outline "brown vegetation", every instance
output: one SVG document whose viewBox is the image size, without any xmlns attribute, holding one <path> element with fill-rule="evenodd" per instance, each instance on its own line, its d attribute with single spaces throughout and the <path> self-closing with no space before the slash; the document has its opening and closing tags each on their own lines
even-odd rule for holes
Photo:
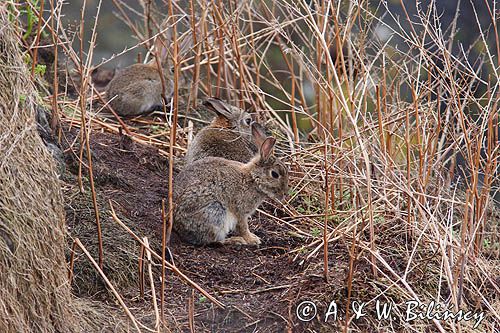
<svg viewBox="0 0 500 333">
<path fill-rule="evenodd" d="M 64 255 L 65 244 L 64 237 L 65 232 L 62 195 L 54 161 L 45 147 L 37 131 L 34 117 L 38 97 L 22 57 L 17 35 L 3 5 L 0 11 L 0 133 L 0 317 L 0 332 L 71 332 L 94 331 L 98 329 L 116 326 L 114 310 L 102 305 L 98 309 L 93 303 L 83 300 L 74 300 L 67 277 L 67 267 Z"/>
<path fill-rule="evenodd" d="M 22 39 L 19 24 L 6 40 L 3 26 L 15 25 L 21 4 L 8 9 L 14 18 L 2 25 L 2 64 L 6 64 L 0 87 L 2 113 L 0 142 L 2 189 L 0 217 L 13 225 L 0 230 L 1 269 L 2 300 L 21 301 L 6 331 L 21 327 L 51 331 L 79 330 L 87 324 L 104 325 L 101 315 L 94 320 L 92 309 L 99 308 L 101 314 L 120 309 L 129 320 L 120 322 L 137 330 L 244 332 L 249 331 L 339 331 L 376 332 L 471 331 L 475 321 L 427 320 L 404 321 L 407 300 L 417 300 L 425 304 L 435 301 L 454 312 L 460 309 L 485 315 L 476 331 L 496 331 L 500 324 L 499 214 L 491 193 L 498 185 L 498 121 L 500 45 L 497 32 L 498 12 L 490 11 L 491 36 L 481 29 L 473 47 L 485 50 L 480 61 L 470 65 L 467 51 L 461 52 L 454 43 L 458 17 L 446 33 L 442 33 L 435 7 L 420 9 L 415 17 L 407 16 L 391 22 L 392 13 L 369 2 L 285 2 L 242 1 L 235 3 L 189 1 L 185 4 L 142 2 L 141 23 L 131 21 L 126 1 L 113 1 L 119 15 L 139 39 L 138 48 L 153 45 L 160 27 L 171 25 L 174 94 L 172 103 L 159 112 L 126 120 L 115 116 L 91 81 L 95 34 L 86 53 L 74 49 L 66 27 L 60 25 L 61 5 L 52 7 L 26 46 L 33 62 L 42 27 L 72 65 L 76 98 L 57 92 L 66 91 L 56 69 L 51 73 L 54 85 L 35 96 L 25 73 L 12 68 L 25 68 L 17 42 Z M 290 168 L 290 195 L 284 202 L 267 202 L 252 219 L 252 228 L 264 243 L 259 247 L 194 247 L 181 243 L 175 236 L 165 249 L 170 212 L 172 180 L 194 132 L 212 116 L 199 107 L 199 99 L 210 95 L 226 99 L 238 106 L 250 106 L 278 140 L 278 152 Z M 62 178 L 68 230 L 67 255 L 74 294 L 84 299 L 93 298 L 93 303 L 70 297 L 67 287 L 50 294 L 32 286 L 66 286 L 61 200 L 52 165 L 30 126 L 35 100 L 52 106 L 52 127 L 65 151 L 66 171 Z M 301 322 L 296 314 L 297 306 L 306 299 L 317 303 L 319 315 L 311 322 Z M 395 303 L 393 320 L 377 320 L 374 303 L 378 301 Z M 192 34 L 192 52 L 178 56 L 177 39 L 183 34 Z M 37 281 L 20 279 L 23 270 L 36 272 L 40 262 L 51 269 Z M 336 301 L 342 313 L 341 319 L 324 321 L 329 302 Z M 352 304 L 367 302 L 367 316 L 353 320 Z M 28 292 L 19 297 L 10 281 L 20 280 Z M 45 307 L 31 311 L 36 299 Z M 381 29 L 391 34 L 379 40 Z M 462 174 L 457 170 L 460 164 L 468 170 Z M 59 68 L 56 50 L 53 68 Z M 71 317 L 87 318 L 77 324 Z M 456 174 L 469 178 L 457 182 Z M 107 327 L 116 325 L 108 316 Z"/>
</svg>

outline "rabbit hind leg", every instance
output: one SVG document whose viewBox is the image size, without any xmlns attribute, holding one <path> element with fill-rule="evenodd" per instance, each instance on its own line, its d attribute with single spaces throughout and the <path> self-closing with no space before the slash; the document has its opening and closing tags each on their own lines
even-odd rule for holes
<svg viewBox="0 0 500 333">
<path fill-rule="evenodd" d="M 195 234 L 199 244 L 207 244 L 220 242 L 224 240 L 229 232 L 233 230 L 236 224 L 236 217 L 230 212 L 219 202 L 212 202 L 200 210 L 192 219 L 198 221 L 194 225 L 196 230 L 192 230 L 192 234 Z"/>
<path fill-rule="evenodd" d="M 261 244 L 259 237 L 249 231 L 248 224 L 248 216 L 239 219 L 236 225 L 236 232 L 235 230 L 236 235 L 232 237 L 225 239 L 221 244 L 226 244 L 249 245 L 257 245 Z"/>
<path fill-rule="evenodd" d="M 141 113 L 151 113 L 155 111 L 162 111 L 163 109 L 163 105 L 161 104 L 155 104 L 151 105 L 146 105 L 148 106 L 144 107 L 144 111 Z"/>
</svg>

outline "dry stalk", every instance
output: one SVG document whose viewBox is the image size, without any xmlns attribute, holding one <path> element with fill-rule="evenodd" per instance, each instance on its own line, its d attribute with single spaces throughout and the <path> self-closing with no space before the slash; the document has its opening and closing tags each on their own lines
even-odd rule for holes
<svg viewBox="0 0 500 333">
<path fill-rule="evenodd" d="M 165 201 L 166 200 L 162 199 L 161 213 L 162 221 L 162 249 L 161 262 L 162 260 L 161 269 L 161 284 L 160 307 L 161 319 L 164 323 L 164 308 L 165 286 L 166 272 L 165 268 L 166 256 L 166 248 L 168 244 L 167 241 L 167 221 L 165 207 Z"/>
<path fill-rule="evenodd" d="M 111 283 L 106 276 L 100 267 L 77 237 L 75 242 L 80 248 L 91 262 L 94 266 L 101 276 L 116 298 L 122 308 L 129 318 L 133 324 L 137 332 L 141 332 L 138 321 L 136 319 L 130 311 L 119 294 Z"/>
<path fill-rule="evenodd" d="M 143 241 L 145 245 L 144 247 L 146 254 L 147 260 L 148 274 L 150 282 L 150 285 L 152 296 L 153 307 L 155 315 L 155 329 L 158 330 L 160 326 L 160 314 L 159 314 L 157 301 L 155 288 L 152 270 L 152 263 L 151 252 L 148 250 L 149 246 L 149 242 L 147 237 L 143 237 Z"/>
<path fill-rule="evenodd" d="M 184 274 L 175 266 L 166 261 L 163 261 L 166 267 L 176 274 L 189 285 L 196 289 L 206 297 L 213 303 L 219 307 L 224 308 L 224 304 L 220 302 Z M 110 201 L 109 203 L 113 220 L 118 224 L 143 246 L 157 259 L 162 260 L 162 257 L 152 250 L 143 242 L 139 236 L 138 236 L 120 220 L 117 216 Z"/>
</svg>

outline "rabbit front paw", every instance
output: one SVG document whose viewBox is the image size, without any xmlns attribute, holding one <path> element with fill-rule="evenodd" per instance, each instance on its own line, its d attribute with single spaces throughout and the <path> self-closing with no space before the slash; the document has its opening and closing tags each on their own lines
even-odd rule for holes
<svg viewBox="0 0 500 333">
<path fill-rule="evenodd" d="M 250 232 L 242 237 L 246 240 L 247 244 L 252 245 L 260 245 L 261 243 L 261 241 L 259 237 L 254 234 Z"/>
<path fill-rule="evenodd" d="M 238 236 L 233 236 L 222 241 L 221 243 L 227 245 L 247 245 L 247 241 L 242 237 Z"/>
</svg>

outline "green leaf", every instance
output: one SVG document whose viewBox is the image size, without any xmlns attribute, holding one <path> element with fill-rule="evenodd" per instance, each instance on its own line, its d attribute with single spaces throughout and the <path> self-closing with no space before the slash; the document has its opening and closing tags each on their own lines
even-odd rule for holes
<svg viewBox="0 0 500 333">
<path fill-rule="evenodd" d="M 35 74 L 42 76 L 44 76 L 46 72 L 46 65 L 38 64 L 35 67 Z"/>
<path fill-rule="evenodd" d="M 27 96 L 23 94 L 19 95 L 19 100 L 20 104 L 24 104 L 26 102 Z"/>
<path fill-rule="evenodd" d="M 314 226 L 311 230 L 311 235 L 314 237 L 319 237 L 321 234 L 321 230 L 319 228 L 315 227 Z"/>
</svg>

